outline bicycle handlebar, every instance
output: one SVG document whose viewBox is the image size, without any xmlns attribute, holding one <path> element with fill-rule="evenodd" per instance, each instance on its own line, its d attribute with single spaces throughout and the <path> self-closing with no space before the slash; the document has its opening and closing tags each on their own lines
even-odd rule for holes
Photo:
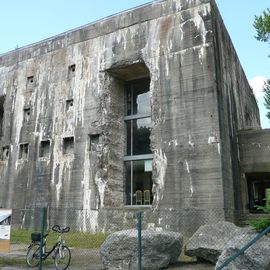
<svg viewBox="0 0 270 270">
<path fill-rule="evenodd" d="M 58 225 L 54 225 L 52 228 L 53 231 L 60 233 L 66 233 L 70 231 L 70 227 L 64 227 L 62 228 Z"/>
</svg>

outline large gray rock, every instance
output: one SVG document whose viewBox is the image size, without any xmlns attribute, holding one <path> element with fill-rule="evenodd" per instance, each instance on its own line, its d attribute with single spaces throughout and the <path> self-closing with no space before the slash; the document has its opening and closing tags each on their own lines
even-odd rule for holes
<svg viewBox="0 0 270 270">
<path fill-rule="evenodd" d="M 270 237 L 265 236 L 257 242 L 246 250 L 246 251 L 227 266 L 222 269 L 223 270 L 270 270 Z M 248 243 L 253 239 L 254 239 L 257 234 L 252 231 L 247 231 L 238 235 L 228 242 L 220 257 L 218 259 L 215 269 L 222 265 L 226 260 L 240 250 L 244 245 Z"/>
<path fill-rule="evenodd" d="M 227 222 L 222 221 L 212 225 L 205 225 L 200 227 L 190 239 L 186 247 L 185 254 L 189 256 L 195 256 L 198 258 L 206 260 L 214 264 L 216 263 L 219 257 L 229 241 L 240 233 L 245 229 L 237 227 L 233 223 Z"/>
<path fill-rule="evenodd" d="M 183 237 L 180 233 L 164 231 L 146 230 L 142 230 L 142 265 L 144 270 L 157 270 L 166 267 L 171 263 L 175 263 L 177 260 L 181 252 L 183 244 Z M 125 230 L 111 234 L 102 245 L 100 251 L 104 268 L 112 270 L 132 270 L 136 269 L 137 263 L 137 230 Z"/>
</svg>

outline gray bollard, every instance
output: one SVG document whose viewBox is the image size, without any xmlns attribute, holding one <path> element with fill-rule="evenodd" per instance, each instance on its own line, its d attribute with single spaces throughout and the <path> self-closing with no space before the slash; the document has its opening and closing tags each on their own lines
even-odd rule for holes
<svg viewBox="0 0 270 270">
<path fill-rule="evenodd" d="M 141 212 L 138 212 L 136 213 L 137 223 L 138 238 L 137 245 L 137 270 L 142 270 L 142 250 L 141 237 L 142 223 L 141 216 L 142 218 Z"/>
</svg>

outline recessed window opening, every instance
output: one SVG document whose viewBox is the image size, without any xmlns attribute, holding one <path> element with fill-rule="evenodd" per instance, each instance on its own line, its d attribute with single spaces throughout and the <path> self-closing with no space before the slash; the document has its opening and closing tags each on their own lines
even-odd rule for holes
<svg viewBox="0 0 270 270">
<path fill-rule="evenodd" d="M 31 85 L 32 84 L 34 83 L 34 76 L 28 76 L 27 79 L 27 84 Z"/>
<path fill-rule="evenodd" d="M 89 151 L 93 152 L 97 152 L 101 151 L 101 134 L 90 134 L 89 137 Z"/>
<path fill-rule="evenodd" d="M 73 154 L 74 152 L 74 137 L 67 137 L 63 138 L 63 154 Z"/>
<path fill-rule="evenodd" d="M 102 149 L 99 149 L 100 141 L 100 134 L 90 134 L 89 137 L 89 151 L 99 151 Z"/>
<path fill-rule="evenodd" d="M 151 117 L 150 94 L 149 89 L 150 79 L 141 79 L 134 81 L 128 82 L 126 86 L 125 107 L 126 114 L 124 118 L 126 126 L 126 141 L 127 143 L 125 160 L 126 192 L 126 205 L 148 205 L 152 204 L 153 197 L 152 194 L 152 163 L 153 155 L 150 147 Z"/>
<path fill-rule="evenodd" d="M 5 96 L 0 96 L 0 138 L 2 135 L 3 130 L 4 114 L 4 108 Z"/>
<path fill-rule="evenodd" d="M 39 157 L 49 157 L 50 155 L 50 140 L 44 140 L 40 142 L 40 146 Z"/>
<path fill-rule="evenodd" d="M 9 146 L 4 146 L 2 149 L 2 160 L 8 160 L 9 156 L 10 148 Z"/>
<path fill-rule="evenodd" d="M 23 143 L 25 144 L 20 144 L 19 149 L 19 159 L 26 159 L 28 158 L 29 144 L 27 143 Z"/>
<path fill-rule="evenodd" d="M 66 111 L 68 111 L 72 109 L 74 104 L 73 99 L 68 99 L 70 100 L 66 100 Z"/>
<path fill-rule="evenodd" d="M 248 187 L 249 203 L 249 208 L 250 212 L 255 213 L 259 213 L 262 211 L 257 209 L 257 206 L 265 206 L 266 204 L 270 204 L 270 172 L 253 172 L 255 173 L 250 173 L 246 174 L 247 183 Z"/>
<path fill-rule="evenodd" d="M 27 122 L 31 119 L 30 118 L 31 113 L 30 108 L 24 108 L 24 121 Z"/>
<path fill-rule="evenodd" d="M 76 65 L 74 64 L 73 64 L 69 66 L 68 69 L 68 77 L 70 78 L 74 76 L 75 76 Z"/>
</svg>

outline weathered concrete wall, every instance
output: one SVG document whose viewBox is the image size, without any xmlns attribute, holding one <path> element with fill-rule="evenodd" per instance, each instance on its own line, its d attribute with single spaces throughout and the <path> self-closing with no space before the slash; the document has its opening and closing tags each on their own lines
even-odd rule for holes
<svg viewBox="0 0 270 270">
<path fill-rule="evenodd" d="M 263 130 L 245 130 L 239 131 L 238 136 L 239 152 L 239 156 L 241 167 L 241 173 L 258 172 L 270 172 L 269 154 L 270 144 L 270 129 L 265 129 Z"/>
<path fill-rule="evenodd" d="M 154 154 L 153 179 L 154 202 L 149 214 L 155 216 L 154 221 L 161 226 L 178 230 L 190 228 L 190 219 L 194 229 L 207 222 L 225 219 L 224 209 L 234 210 L 235 204 L 233 199 L 234 185 L 233 177 L 238 168 L 232 165 L 237 159 L 237 153 L 234 148 L 236 129 L 259 126 L 257 108 L 235 53 L 216 9 L 208 0 L 168 0 L 153 3 L 95 23 L 4 55 L 0 56 L 0 96 L 5 96 L 3 130 L 0 147 L 10 147 L 9 157 L 0 163 L 1 186 L 5 187 L 0 190 L 0 205 L 16 208 L 30 208 L 48 203 L 50 207 L 61 207 L 68 210 L 50 213 L 51 220 L 62 215 L 62 220 L 69 220 L 65 213 L 73 209 L 85 209 L 79 214 L 72 217 L 80 221 L 80 229 L 108 228 L 108 223 L 118 227 L 133 209 L 124 206 L 124 177 L 123 158 L 125 150 L 124 105 L 124 90 L 123 81 L 140 77 L 150 77 L 152 115 L 151 148 Z M 50 140 L 50 152 L 46 157 L 39 157 L 41 140 Z M 28 159 L 19 159 L 21 143 L 29 143 Z M 94 151 L 90 151 L 89 135 L 98 137 Z M 122 218 L 113 218 L 117 209 L 124 209 L 119 212 Z M 25 223 L 31 223 L 31 217 L 24 217 Z M 249 119 L 244 118 L 246 110 L 250 115 Z M 75 141 L 63 139 L 73 137 Z M 74 73 L 71 67 L 76 64 Z"/>
<path fill-rule="evenodd" d="M 212 11 L 213 20 L 214 42 L 216 77 L 216 83 L 218 99 L 219 117 L 219 127 L 220 137 L 218 140 L 221 146 L 223 187 L 224 197 L 224 205 L 227 219 L 237 219 L 243 208 L 241 197 L 242 189 L 240 178 L 238 156 L 237 131 L 243 129 L 260 129 L 259 112 L 253 92 L 249 85 L 241 66 L 229 36 L 225 28 L 216 6 Z M 216 5 L 213 2 L 213 7 Z"/>
</svg>

